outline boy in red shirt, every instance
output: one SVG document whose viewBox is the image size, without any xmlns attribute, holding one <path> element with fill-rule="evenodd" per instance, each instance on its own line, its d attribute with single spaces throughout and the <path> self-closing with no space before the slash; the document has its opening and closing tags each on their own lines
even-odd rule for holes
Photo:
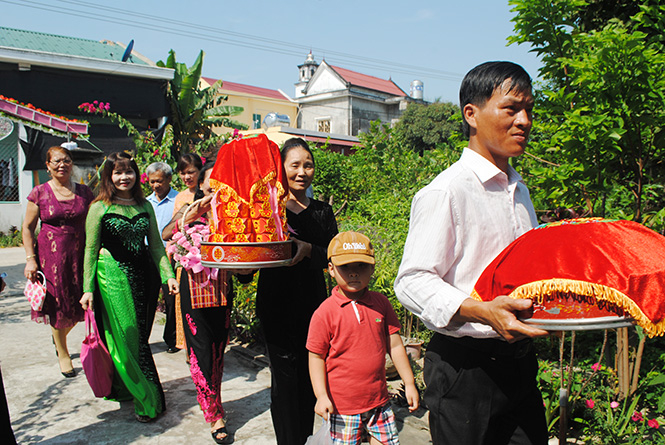
<svg viewBox="0 0 665 445">
<path fill-rule="evenodd" d="M 360 444 L 363 430 L 367 430 L 370 436 L 370 444 L 399 444 L 394 414 L 390 406 L 385 374 L 385 353 L 389 353 L 404 384 L 410 412 L 419 407 L 419 398 L 410 364 L 399 333 L 400 324 L 387 296 L 368 290 L 368 285 L 374 270 L 375 258 L 371 242 L 366 236 L 355 232 L 342 232 L 333 239 L 328 246 L 329 274 L 338 281 L 330 297 L 321 304 L 312 317 L 307 341 L 310 375 L 316 399 L 315 412 L 331 422 L 331 434 L 334 444 Z"/>
</svg>

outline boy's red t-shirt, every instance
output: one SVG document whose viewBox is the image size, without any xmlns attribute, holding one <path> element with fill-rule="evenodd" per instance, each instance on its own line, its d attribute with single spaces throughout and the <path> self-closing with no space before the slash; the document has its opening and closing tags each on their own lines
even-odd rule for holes
<svg viewBox="0 0 665 445">
<path fill-rule="evenodd" d="M 323 302 L 313 315 L 310 324 L 307 345 L 308 351 L 325 356 L 329 395 L 337 413 L 348 415 L 362 413 L 383 405 L 389 400 L 385 372 L 385 355 L 389 348 L 389 335 L 399 332 L 400 323 L 387 297 L 379 293 L 367 291 L 361 300 L 357 300 L 355 304 L 335 287 L 330 297 Z"/>
</svg>

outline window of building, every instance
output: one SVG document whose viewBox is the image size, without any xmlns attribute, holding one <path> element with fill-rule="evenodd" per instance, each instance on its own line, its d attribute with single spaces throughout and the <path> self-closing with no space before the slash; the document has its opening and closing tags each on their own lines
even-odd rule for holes
<svg viewBox="0 0 665 445">
<path fill-rule="evenodd" d="M 18 151 L 17 130 L 12 121 L 5 117 L 0 117 L 0 202 L 19 202 L 18 191 L 18 177 L 19 173 L 18 162 Z"/>
<path fill-rule="evenodd" d="M 252 117 L 253 123 L 253 129 L 260 129 L 261 127 L 261 115 L 259 114 L 253 114 L 253 119 Z"/>
<path fill-rule="evenodd" d="M 318 120 L 317 130 L 321 132 L 328 133 L 330 133 L 331 125 L 331 121 L 328 117 L 328 119 L 322 119 Z"/>
</svg>

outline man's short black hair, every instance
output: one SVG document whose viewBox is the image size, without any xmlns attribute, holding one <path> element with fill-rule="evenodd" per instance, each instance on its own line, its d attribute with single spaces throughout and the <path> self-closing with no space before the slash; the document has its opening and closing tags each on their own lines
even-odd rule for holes
<svg viewBox="0 0 665 445">
<path fill-rule="evenodd" d="M 507 79 L 511 79 L 511 81 L 508 92 L 512 91 L 523 92 L 530 92 L 532 88 L 532 82 L 530 77 L 526 71 L 519 65 L 512 62 L 502 61 L 493 61 L 481 64 L 472 69 L 467 73 L 462 82 L 459 95 L 460 99 L 460 106 L 462 110 L 464 136 L 468 139 L 470 130 L 469 126 L 464 117 L 463 110 L 466 104 L 472 104 L 478 106 L 483 106 L 490 98 L 496 89 L 502 85 Z"/>
</svg>

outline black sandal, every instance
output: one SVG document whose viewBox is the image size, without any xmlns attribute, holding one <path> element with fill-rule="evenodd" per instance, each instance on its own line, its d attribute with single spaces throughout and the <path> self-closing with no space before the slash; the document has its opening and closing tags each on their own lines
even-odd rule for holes
<svg viewBox="0 0 665 445">
<path fill-rule="evenodd" d="M 143 415 L 135 414 L 135 417 L 138 422 L 143 423 L 148 423 L 153 421 L 155 419 L 145 415 Z"/>
<path fill-rule="evenodd" d="M 228 433 L 226 426 L 225 426 L 212 431 L 211 433 L 213 440 L 218 444 L 228 444 L 232 443 L 231 437 Z M 222 438 L 218 438 L 217 435 L 220 434 L 226 434 Z"/>
</svg>

